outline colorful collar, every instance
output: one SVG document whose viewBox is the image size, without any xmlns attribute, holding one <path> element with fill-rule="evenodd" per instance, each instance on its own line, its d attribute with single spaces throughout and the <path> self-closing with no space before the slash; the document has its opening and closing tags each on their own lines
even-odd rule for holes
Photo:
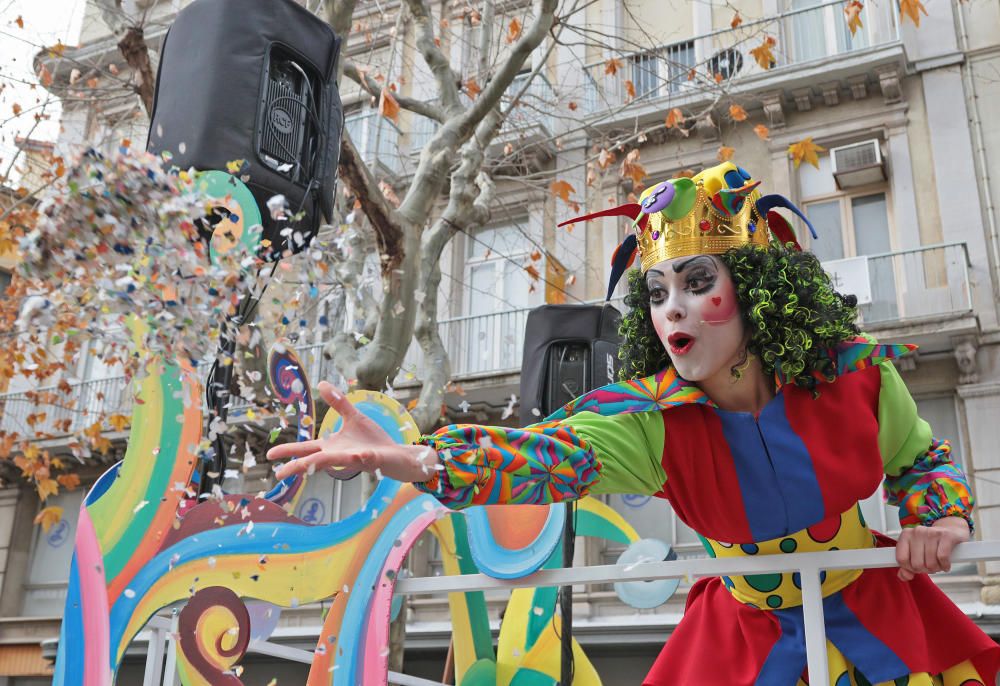
<svg viewBox="0 0 1000 686">
<path fill-rule="evenodd" d="M 546 421 L 560 420 L 584 411 L 592 411 L 604 416 L 656 411 L 687 404 L 714 404 L 695 383 L 683 380 L 671 366 L 652 376 L 607 385 L 579 397 L 547 417 Z M 879 344 L 865 337 L 858 337 L 852 340 L 845 341 L 829 351 L 831 358 L 836 357 L 837 376 L 871 367 L 884 361 L 901 357 L 915 350 L 918 346 L 910 344 Z M 788 381 L 778 370 L 775 375 L 778 389 Z M 817 378 L 821 383 L 827 380 L 817 374 Z"/>
</svg>

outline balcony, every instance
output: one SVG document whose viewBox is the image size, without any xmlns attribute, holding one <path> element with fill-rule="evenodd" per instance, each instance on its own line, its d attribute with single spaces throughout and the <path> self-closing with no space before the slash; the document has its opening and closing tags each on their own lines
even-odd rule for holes
<svg viewBox="0 0 1000 686">
<path fill-rule="evenodd" d="M 127 415 L 131 414 L 132 398 L 128 390 L 128 383 L 124 376 L 90 380 L 71 384 L 68 392 L 51 385 L 31 391 L 0 394 L 0 431 L 25 437 L 60 436 L 82 431 L 102 417 L 117 413 Z"/>
<path fill-rule="evenodd" d="M 642 105 L 648 104 L 651 112 L 661 113 L 667 99 L 675 107 L 710 97 L 704 81 L 718 74 L 735 91 L 804 86 L 833 81 L 887 62 L 900 63 L 902 52 L 896 3 L 866 4 L 862 17 L 864 25 L 852 36 L 843 13 L 844 2 L 837 0 L 789 11 L 731 28 L 720 29 L 679 42 L 621 56 L 617 74 L 606 74 L 607 59 L 585 66 L 588 114 L 597 115 L 620 109 L 628 102 L 625 81 L 631 81 L 635 89 L 635 99 L 628 109 L 631 117 L 643 115 Z M 774 38 L 772 66 L 764 70 L 750 52 L 762 44 L 767 37 Z M 691 69 L 696 69 L 696 77 L 689 79 Z"/>
<path fill-rule="evenodd" d="M 863 329 L 880 332 L 879 337 L 897 342 L 916 337 L 925 351 L 947 348 L 951 337 L 976 331 L 977 325 L 973 314 L 969 273 L 970 263 L 966 243 L 948 243 L 880 254 L 825 262 L 824 266 L 831 275 L 838 290 L 858 295 Z"/>
<path fill-rule="evenodd" d="M 345 119 L 345 128 L 364 162 L 378 175 L 398 176 L 403 170 L 403 160 L 400 153 L 400 133 L 398 128 L 390 121 L 373 110 L 365 110 L 348 114 Z"/>
</svg>

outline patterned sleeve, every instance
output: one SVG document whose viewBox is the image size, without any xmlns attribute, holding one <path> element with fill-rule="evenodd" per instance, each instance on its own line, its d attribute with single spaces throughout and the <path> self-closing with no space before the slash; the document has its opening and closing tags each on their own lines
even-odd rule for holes
<svg viewBox="0 0 1000 686">
<path fill-rule="evenodd" d="M 944 516 L 961 516 L 973 527 L 972 515 L 973 499 L 964 472 L 951 460 L 951 446 L 947 441 L 935 439 L 928 424 L 918 415 L 916 405 L 900 376 L 890 362 L 884 362 L 879 365 L 882 377 L 878 408 L 879 444 L 884 462 L 886 496 L 889 503 L 900 506 L 900 523 L 905 527 L 921 524 L 929 526 Z"/>
<path fill-rule="evenodd" d="M 418 489 L 431 494 L 451 508 L 493 504 L 545 504 L 584 497 L 598 477 L 601 465 L 590 446 L 572 427 L 560 422 L 545 422 L 521 429 L 467 425 L 450 425 L 419 441 L 437 450 L 442 466 L 429 481 L 414 484 Z"/>
<path fill-rule="evenodd" d="M 965 476 L 960 467 L 951 461 L 951 445 L 946 441 L 932 438 L 930 447 L 912 466 L 895 476 L 887 476 L 885 482 L 887 499 L 890 504 L 898 505 L 900 509 L 900 521 L 902 526 L 929 525 L 942 517 L 957 516 L 965 518 L 972 530 L 973 524 L 971 513 L 974 502 Z"/>
</svg>

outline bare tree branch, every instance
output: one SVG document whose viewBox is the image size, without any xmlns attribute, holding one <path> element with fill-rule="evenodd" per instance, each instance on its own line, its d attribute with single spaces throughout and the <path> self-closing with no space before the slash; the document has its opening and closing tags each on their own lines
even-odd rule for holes
<svg viewBox="0 0 1000 686">
<path fill-rule="evenodd" d="M 431 103 L 404 96 L 393 92 L 393 97 L 402 108 L 442 123 L 445 116 L 443 111 Z M 376 80 L 360 69 L 354 61 L 345 58 L 344 63 L 344 74 L 359 85 L 367 92 L 377 98 L 381 96 L 384 89 Z"/>
<path fill-rule="evenodd" d="M 429 8 L 423 0 L 406 0 L 407 4 L 416 23 L 417 39 L 417 46 L 436 79 L 442 104 L 449 115 L 453 115 L 461 109 L 458 86 L 461 79 L 452 69 L 449 62 L 436 43 L 433 31 L 433 23 Z"/>
<path fill-rule="evenodd" d="M 118 47 L 127 64 L 131 67 L 135 75 L 136 83 L 134 87 L 142 102 L 148 116 L 152 117 L 155 80 L 142 27 L 138 26 L 129 26 L 126 31 L 124 37 L 118 42 Z"/>
</svg>

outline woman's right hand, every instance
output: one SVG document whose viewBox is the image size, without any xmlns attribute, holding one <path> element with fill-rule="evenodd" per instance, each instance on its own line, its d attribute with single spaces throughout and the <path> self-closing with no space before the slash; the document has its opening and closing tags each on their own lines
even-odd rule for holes
<svg viewBox="0 0 1000 686">
<path fill-rule="evenodd" d="M 325 469 L 334 477 L 347 478 L 361 471 L 376 473 L 401 481 L 422 482 L 432 477 L 439 462 L 436 452 L 430 447 L 419 445 L 401 445 L 392 440 L 381 427 L 362 413 L 330 383 L 323 381 L 317 386 L 321 396 L 333 410 L 339 413 L 343 421 L 340 430 L 330 436 L 303 442 L 291 442 L 271 448 L 266 455 L 268 460 L 293 459 L 275 469 L 275 478 L 282 480 L 291 475 Z"/>
</svg>

